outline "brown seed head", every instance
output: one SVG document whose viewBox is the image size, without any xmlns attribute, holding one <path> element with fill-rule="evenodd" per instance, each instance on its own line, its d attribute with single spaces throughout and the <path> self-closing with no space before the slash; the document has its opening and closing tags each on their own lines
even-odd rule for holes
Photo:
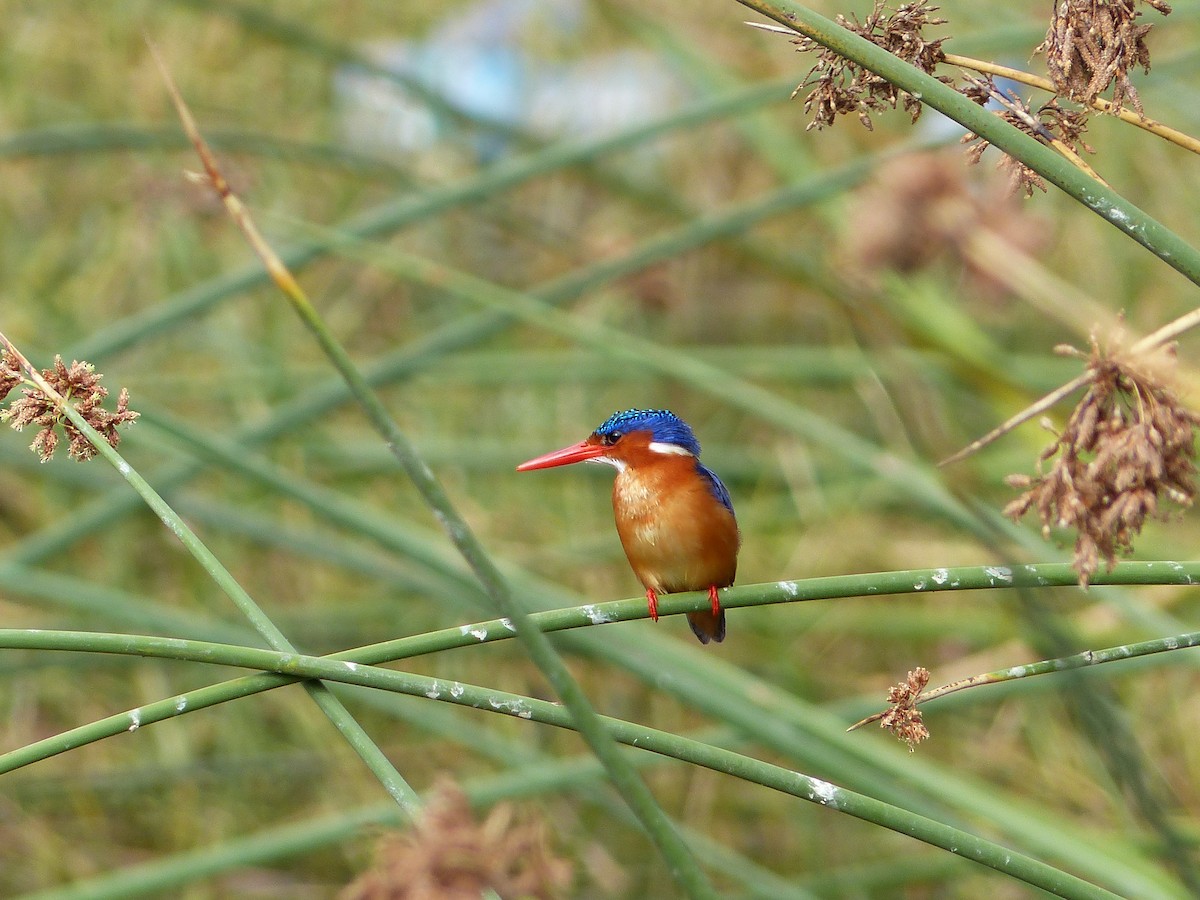
<svg viewBox="0 0 1200 900">
<path fill-rule="evenodd" d="M 854 226 L 845 233 L 844 246 L 849 272 L 874 284 L 882 271 L 913 272 L 948 262 L 962 270 L 968 281 L 963 290 L 987 300 L 1007 293 L 1006 285 L 982 265 L 973 250 L 981 235 L 997 238 L 1016 253 L 1033 253 L 1045 234 L 1045 224 L 1009 192 L 1002 180 L 967 172 L 951 158 L 956 151 L 945 149 L 908 155 L 881 163 L 872 179 L 858 190 L 848 219 Z"/>
<path fill-rule="evenodd" d="M 475 900 L 488 889 L 503 897 L 553 898 L 563 896 L 571 877 L 571 865 L 550 853 L 545 826 L 539 821 L 516 822 L 510 806 L 495 806 L 482 823 L 475 822 L 465 795 L 456 785 L 445 783 L 440 785 L 423 815 L 411 830 L 387 835 L 377 847 L 375 865 L 343 890 L 339 900 Z"/>
<path fill-rule="evenodd" d="M 1103 559 L 1111 570 L 1119 554 L 1127 553 L 1148 518 L 1162 515 L 1160 508 L 1168 503 L 1189 507 L 1196 493 L 1194 428 L 1200 423 L 1200 415 L 1183 405 L 1165 380 L 1174 359 L 1169 349 L 1133 358 L 1112 350 L 1102 350 L 1094 338 L 1088 363 L 1089 387 L 1062 430 L 1039 457 L 1036 477 L 1019 476 L 1012 484 L 1025 490 L 1004 509 L 1014 520 L 1035 508 L 1047 537 L 1053 528 L 1071 528 L 1077 533 L 1073 565 L 1085 588 Z"/>
<path fill-rule="evenodd" d="M 3 401 L 14 388 L 21 384 L 23 380 L 18 367 L 14 361 L 10 359 L 7 349 L 0 349 L 0 401 Z"/>
<path fill-rule="evenodd" d="M 1059 92 L 1079 103 L 1089 105 L 1111 85 L 1113 89 L 1111 113 L 1118 113 L 1127 99 L 1139 114 L 1143 113 L 1140 97 L 1129 78 L 1129 70 L 1141 65 L 1145 72 L 1150 72 L 1150 55 L 1144 39 L 1153 25 L 1136 23 L 1141 14 L 1136 0 L 1057 0 L 1046 39 L 1037 49 L 1046 53 L 1048 71 Z M 1171 7 L 1162 0 L 1145 0 L 1148 4 L 1164 15 L 1171 13 Z"/>
<path fill-rule="evenodd" d="M 89 424 L 114 448 L 118 446 L 120 438 L 116 427 L 135 421 L 140 414 L 128 408 L 129 396 L 126 389 L 120 391 L 116 411 L 106 410 L 102 405 L 109 391 L 100 384 L 101 377 L 88 362 L 74 361 L 68 367 L 59 356 L 52 367 L 42 371 L 42 376 L 56 393 L 70 402 Z M 70 457 L 82 461 L 92 458 L 97 451 L 90 441 L 65 416 L 54 399 L 35 386 L 24 388 L 22 397 L 10 403 L 8 408 L 0 413 L 0 421 L 7 421 L 15 431 L 30 425 L 41 426 L 31 446 L 44 463 L 52 457 L 59 441 L 55 428 L 60 425 L 68 440 Z M 0 363 L 0 400 L 12 389 L 12 377 L 16 374 L 6 355 Z"/>
<path fill-rule="evenodd" d="M 871 112 L 895 109 L 901 101 L 914 122 L 919 118 L 922 106 L 921 102 L 884 79 L 806 37 L 793 40 L 800 52 L 816 52 L 819 59 L 806 78 L 793 93 L 793 97 L 808 88 L 804 103 L 805 112 L 813 114 L 807 129 L 820 128 L 832 125 L 837 116 L 854 112 L 867 130 L 872 130 Z M 863 37 L 903 60 L 930 74 L 945 57 L 941 45 L 945 38 L 928 41 L 921 35 L 924 27 L 944 24 L 948 21 L 935 15 L 938 8 L 923 0 L 903 4 L 891 12 L 883 0 L 876 0 L 872 12 L 861 22 L 838 15 L 837 24 Z M 939 76 L 939 80 L 951 84 L 951 79 Z"/>
<path fill-rule="evenodd" d="M 915 751 L 915 746 L 930 736 L 928 729 L 924 724 L 921 712 L 916 705 L 920 696 L 930 679 L 930 672 L 921 666 L 908 673 L 906 681 L 891 687 L 888 692 L 888 703 L 892 706 L 880 719 L 880 726 L 890 731 L 900 740 L 906 743 L 911 751 Z"/>
</svg>

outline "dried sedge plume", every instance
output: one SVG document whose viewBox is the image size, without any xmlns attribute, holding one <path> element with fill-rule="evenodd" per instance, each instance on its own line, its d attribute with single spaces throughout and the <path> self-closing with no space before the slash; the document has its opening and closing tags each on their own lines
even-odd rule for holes
<svg viewBox="0 0 1200 900">
<path fill-rule="evenodd" d="M 1051 145 L 1057 140 L 1077 154 L 1080 149 L 1092 154 L 1095 150 L 1081 138 L 1087 127 L 1087 112 L 1082 110 L 1069 110 L 1061 106 L 1056 97 L 1035 111 L 1021 98 L 998 90 L 990 76 L 983 79 L 968 76 L 964 85 L 958 91 L 982 106 L 994 100 L 1004 108 L 995 112 L 1000 118 L 1044 144 Z M 997 166 L 1008 174 L 1011 190 L 1031 197 L 1035 188 L 1045 192 L 1046 185 L 1039 175 L 1023 163 L 1004 153 Z M 967 154 L 968 164 L 977 164 L 990 143 L 976 133 L 968 133 L 961 138 L 961 143 L 968 145 Z"/>
<path fill-rule="evenodd" d="M 57 356 L 54 367 L 42 371 L 42 376 L 57 393 L 73 403 L 75 408 L 92 427 L 115 449 L 120 442 L 118 426 L 135 421 L 140 414 L 128 408 L 128 390 L 121 389 L 115 411 L 106 410 L 102 405 L 109 392 L 100 383 L 101 377 L 88 362 L 74 361 L 69 367 Z M 0 421 L 7 421 L 15 431 L 34 424 L 40 428 L 31 446 L 44 463 L 52 457 L 59 443 L 56 426 L 60 426 L 68 441 L 70 457 L 81 461 L 90 459 L 97 453 L 96 448 L 66 417 L 54 400 L 35 386 L 26 386 L 21 398 L 10 403 L 8 408 L 0 413 Z M 0 401 L 23 380 L 6 351 L 0 358 Z"/>
<path fill-rule="evenodd" d="M 1084 110 L 1070 110 L 1061 106 L 1055 97 L 1035 111 L 1022 99 L 1012 94 L 999 92 L 991 77 L 984 79 L 968 76 L 964 85 L 958 91 L 982 106 L 994 99 L 1004 107 L 996 113 L 1000 118 L 1044 144 L 1052 145 L 1057 141 L 1076 154 L 1081 150 L 1094 154 L 1094 148 L 1083 140 L 1082 136 L 1087 129 L 1088 113 Z M 1011 190 L 1015 193 L 1023 191 L 1026 197 L 1032 196 L 1034 188 L 1046 192 L 1046 185 L 1042 178 L 1025 164 L 1007 154 L 1003 154 L 997 166 L 1008 174 Z M 968 145 L 967 154 L 968 164 L 977 164 L 990 143 L 975 133 L 968 133 L 961 138 L 961 143 Z"/>
<path fill-rule="evenodd" d="M 563 896 L 572 876 L 570 864 L 553 856 L 547 846 L 546 829 L 541 822 L 516 823 L 509 806 L 496 806 L 482 823 L 475 823 L 466 797 L 457 786 L 447 783 L 441 785 L 413 830 L 389 835 L 380 842 L 373 867 L 340 892 L 340 900 L 477 900 L 488 889 L 503 897 L 553 898 Z"/>
<path fill-rule="evenodd" d="M 969 75 L 964 78 L 963 84 L 956 88 L 959 93 L 979 106 L 985 106 L 998 95 L 998 90 L 995 85 L 993 75 L 988 75 L 980 77 Z"/>
<path fill-rule="evenodd" d="M 1088 126 L 1089 110 L 1085 109 L 1069 110 L 1059 104 L 1058 99 L 1054 98 L 1039 109 L 1039 115 L 1043 126 L 1053 135 L 1077 154 L 1080 150 L 1094 155 L 1095 149 L 1083 139 L 1082 135 L 1086 132 Z"/>
<path fill-rule="evenodd" d="M 930 679 L 930 672 L 921 666 L 907 673 L 906 681 L 889 688 L 888 695 L 889 710 L 883 714 L 880 720 L 881 727 L 890 731 L 900 740 L 908 745 L 910 752 L 915 750 L 915 746 L 929 737 L 930 733 L 923 722 L 922 715 L 916 705 L 920 696 Z"/>
<path fill-rule="evenodd" d="M 947 149 L 906 155 L 881 164 L 872 179 L 856 192 L 848 220 L 854 223 L 844 242 L 851 274 L 875 284 L 881 272 L 915 272 L 947 260 L 960 267 L 969 281 L 963 291 L 990 301 L 1007 292 L 1005 284 L 979 263 L 970 249 L 982 234 L 996 236 L 1017 253 L 1034 252 L 1044 236 L 1045 226 L 1026 206 L 1013 197 L 999 178 L 974 178 L 951 158 L 957 151 Z"/>
<path fill-rule="evenodd" d="M 1137 0 L 1057 0 L 1046 39 L 1037 49 L 1046 53 L 1048 72 L 1058 91 L 1076 102 L 1088 105 L 1113 84 L 1112 106 L 1107 112 L 1118 113 L 1127 99 L 1139 114 L 1144 114 L 1140 99 L 1128 75 L 1130 69 L 1140 65 L 1146 73 L 1150 71 L 1150 55 L 1144 39 L 1153 26 L 1149 24 L 1135 24 L 1142 12 L 1136 8 Z M 1164 16 L 1171 12 L 1171 7 L 1162 0 L 1144 0 Z"/>
<path fill-rule="evenodd" d="M 0 352 L 0 403 L 4 400 L 13 389 L 21 384 L 23 379 L 18 366 L 10 358 L 7 350 L 3 348 Z"/>
<path fill-rule="evenodd" d="M 995 112 L 999 117 L 1043 143 L 1049 143 L 1048 132 L 1026 103 L 1018 97 L 1004 97 L 1006 109 Z M 1019 160 L 1003 153 L 997 167 L 1008 175 L 1011 192 L 1016 193 L 1023 192 L 1026 197 L 1032 197 L 1035 188 L 1043 192 L 1047 190 L 1044 180 L 1032 169 Z M 985 150 L 990 146 L 990 142 L 974 133 L 967 133 L 959 140 L 968 147 L 966 153 L 969 165 L 977 164 Z M 1003 97 L 995 88 L 990 77 L 983 82 L 987 88 L 976 87 L 971 97 L 977 102 L 985 103 L 990 99 L 999 99 Z"/>
<path fill-rule="evenodd" d="M 1163 368 L 1173 362 L 1173 352 L 1165 349 L 1153 360 L 1147 357 L 1127 358 L 1101 349 L 1093 337 L 1088 365 L 1090 387 L 1053 443 L 1039 456 L 1037 476 L 1010 475 L 1006 483 L 1024 492 L 1003 510 L 1015 520 L 1036 509 L 1046 538 L 1055 526 L 1076 530 L 1073 566 L 1086 588 L 1102 557 L 1111 570 L 1119 553 L 1128 552 L 1147 518 L 1166 515 L 1161 509 L 1164 500 L 1186 508 L 1195 497 L 1194 429 L 1200 422 L 1200 416 L 1183 405 L 1163 380 Z M 1074 348 L 1064 347 L 1059 352 L 1080 355 Z M 1049 473 L 1043 473 L 1044 464 L 1052 459 Z"/>
<path fill-rule="evenodd" d="M 897 88 L 885 79 L 826 48 L 806 36 L 793 41 L 801 52 L 818 51 L 818 61 L 804 81 L 797 87 L 792 97 L 809 88 L 804 101 L 805 113 L 812 111 L 813 117 L 806 130 L 832 125 L 838 115 L 857 113 L 859 120 L 869 131 L 873 128 L 870 112 L 896 108 L 900 99 L 914 122 L 919 118 L 922 106 L 919 100 Z M 901 5 L 892 13 L 882 0 L 876 0 L 872 11 L 863 22 L 838 15 L 836 20 L 839 25 L 858 34 L 901 59 L 930 74 L 944 58 L 941 45 L 945 38 L 927 42 L 921 35 L 923 27 L 945 24 L 947 20 L 934 16 L 938 9 L 923 0 Z M 949 84 L 951 79 L 939 76 L 939 80 Z"/>
</svg>

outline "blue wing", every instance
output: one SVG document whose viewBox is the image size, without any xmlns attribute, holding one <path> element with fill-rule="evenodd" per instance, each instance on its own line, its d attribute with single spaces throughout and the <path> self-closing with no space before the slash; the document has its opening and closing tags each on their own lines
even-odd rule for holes
<svg viewBox="0 0 1200 900">
<path fill-rule="evenodd" d="M 697 461 L 697 471 L 707 480 L 710 491 L 716 499 L 732 513 L 734 512 L 731 497 L 726 487 L 715 473 Z"/>
</svg>

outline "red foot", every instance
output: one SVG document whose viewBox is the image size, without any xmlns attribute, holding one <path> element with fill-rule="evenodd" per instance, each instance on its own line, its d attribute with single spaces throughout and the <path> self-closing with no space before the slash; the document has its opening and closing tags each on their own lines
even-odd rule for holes
<svg viewBox="0 0 1200 900">
<path fill-rule="evenodd" d="M 720 615 L 721 609 L 720 603 L 718 598 L 717 587 L 714 585 L 710 585 L 709 590 L 709 596 L 711 603 L 711 609 L 713 617 L 717 617 Z"/>
<path fill-rule="evenodd" d="M 648 608 L 650 616 L 654 622 L 658 622 L 657 597 L 656 592 L 651 588 L 646 589 L 646 596 L 648 604 Z"/>
</svg>

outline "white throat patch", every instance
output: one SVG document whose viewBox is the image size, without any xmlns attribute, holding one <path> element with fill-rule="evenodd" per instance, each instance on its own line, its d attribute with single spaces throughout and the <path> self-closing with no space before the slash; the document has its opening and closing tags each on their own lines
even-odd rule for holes
<svg viewBox="0 0 1200 900">
<path fill-rule="evenodd" d="M 654 441 L 648 444 L 648 449 L 653 452 L 665 455 L 672 455 L 691 456 L 693 455 L 690 451 L 683 447 L 675 444 Z"/>
<path fill-rule="evenodd" d="M 586 461 L 589 462 L 600 463 L 610 465 L 620 472 L 626 470 L 626 464 L 624 461 L 608 457 L 603 456 L 599 457 L 594 457 Z"/>
</svg>

